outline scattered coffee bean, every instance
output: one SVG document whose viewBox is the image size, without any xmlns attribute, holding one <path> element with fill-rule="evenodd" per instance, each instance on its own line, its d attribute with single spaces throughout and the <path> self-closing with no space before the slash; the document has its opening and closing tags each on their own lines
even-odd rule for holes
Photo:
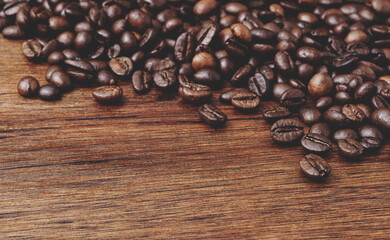
<svg viewBox="0 0 390 240">
<path fill-rule="evenodd" d="M 313 133 L 310 133 L 306 135 L 301 139 L 301 144 L 304 149 L 310 152 L 321 153 L 328 152 L 332 147 L 332 142 L 328 139 L 322 135 Z"/>
<path fill-rule="evenodd" d="M 251 111 L 255 109 L 259 106 L 260 102 L 260 99 L 256 94 L 252 93 L 246 93 L 240 92 L 242 93 L 237 93 L 232 97 L 231 102 L 234 107 L 239 110 L 244 111 Z"/>
<path fill-rule="evenodd" d="M 196 104 L 203 103 L 207 101 L 211 98 L 212 94 L 210 87 L 203 85 L 193 83 L 189 83 L 187 84 L 182 84 L 179 88 L 178 92 L 181 97 L 186 101 L 190 103 Z"/>
<path fill-rule="evenodd" d="M 18 84 L 17 89 L 20 95 L 28 98 L 36 96 L 39 90 L 39 83 L 34 77 L 30 76 L 26 76 L 21 79 Z"/>
<path fill-rule="evenodd" d="M 153 78 L 151 74 L 145 71 L 139 70 L 138 70 L 134 72 L 132 76 L 132 82 L 134 90 L 138 93 L 141 94 L 145 93 L 150 90 L 153 80 Z"/>
<path fill-rule="evenodd" d="M 215 106 L 211 104 L 203 104 L 198 110 L 200 118 L 205 122 L 211 126 L 216 128 L 221 127 L 224 125 L 227 119 L 227 117 L 220 109 Z"/>
<path fill-rule="evenodd" d="M 309 131 L 309 133 L 314 134 L 318 134 L 324 136 L 324 137 L 329 139 L 331 136 L 332 132 L 330 127 L 327 123 L 321 122 L 320 123 L 316 123 L 312 125 Z"/>
<path fill-rule="evenodd" d="M 299 121 L 292 119 L 282 119 L 277 121 L 272 125 L 271 130 L 271 136 L 273 140 L 277 143 L 282 144 L 287 144 L 296 142 L 301 139 L 304 133 L 304 128 L 303 124 Z"/>
<path fill-rule="evenodd" d="M 60 90 L 58 87 L 53 84 L 48 84 L 40 87 L 38 94 L 39 98 L 46 101 L 53 101 L 57 100 L 61 97 Z"/>
<path fill-rule="evenodd" d="M 328 177 L 331 171 L 331 169 L 328 163 L 321 157 L 317 155 L 313 154 L 307 154 L 300 162 L 300 164 L 301 168 L 305 175 L 311 179 L 316 180 L 322 180 L 327 177 Z"/>
<path fill-rule="evenodd" d="M 291 114 L 290 110 L 287 108 L 281 106 L 277 106 L 275 107 L 268 108 L 264 110 L 263 111 L 263 115 L 265 119 L 268 123 L 272 123 L 276 121 L 284 118 L 288 118 Z"/>
<path fill-rule="evenodd" d="M 242 88 L 237 88 L 233 89 L 226 91 L 221 94 L 219 98 L 220 102 L 224 103 L 231 104 L 232 97 L 237 93 L 248 93 L 249 91 L 249 90 Z"/>
<path fill-rule="evenodd" d="M 92 91 L 92 95 L 95 99 L 97 101 L 102 104 L 114 104 L 120 102 L 122 98 L 123 94 L 123 90 L 119 86 L 115 86 L 109 85 L 111 86 L 101 86 L 97 88 Z"/>
</svg>

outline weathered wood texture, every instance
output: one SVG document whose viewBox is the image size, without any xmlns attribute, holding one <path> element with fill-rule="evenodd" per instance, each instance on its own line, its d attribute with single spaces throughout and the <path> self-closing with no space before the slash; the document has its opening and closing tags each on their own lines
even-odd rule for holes
<svg viewBox="0 0 390 240">
<path fill-rule="evenodd" d="M 365 157 L 361 162 L 349 162 L 339 157 L 335 148 L 327 157 L 332 167 L 332 176 L 322 184 L 311 182 L 301 174 L 298 163 L 304 152 L 300 147 L 278 147 L 269 138 L 269 128 L 259 112 L 249 115 L 241 114 L 229 106 L 220 106 L 230 117 L 225 129 L 214 130 L 201 122 L 197 115 L 196 107 L 186 105 L 176 96 L 165 96 L 154 90 L 148 95 L 136 95 L 128 83 L 122 83 L 126 97 L 123 106 L 101 106 L 93 101 L 89 89 L 79 89 L 67 94 L 58 102 L 44 102 L 37 99 L 24 99 L 17 94 L 16 85 L 20 78 L 28 74 L 37 77 L 43 85 L 46 65 L 33 65 L 23 58 L 20 49 L 20 41 L 12 42 L 0 38 L 0 88 L 0 238 L 35 239 L 141 239 L 214 239 L 218 238 L 235 239 L 314 239 L 322 238 L 371 239 L 384 239 L 390 237 L 390 147 L 388 142 L 377 156 Z"/>
</svg>

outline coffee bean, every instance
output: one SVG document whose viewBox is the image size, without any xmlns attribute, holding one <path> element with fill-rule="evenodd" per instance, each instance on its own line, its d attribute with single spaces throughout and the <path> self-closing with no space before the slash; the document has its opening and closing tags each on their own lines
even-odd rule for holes
<svg viewBox="0 0 390 240">
<path fill-rule="evenodd" d="M 260 97 L 266 97 L 270 94 L 271 88 L 271 84 L 267 78 L 262 74 L 260 73 L 256 73 L 253 77 L 249 78 L 248 85 L 249 90 L 254 93 Z"/>
<path fill-rule="evenodd" d="M 232 77 L 230 81 L 234 86 L 239 86 L 244 84 L 247 83 L 249 78 L 252 74 L 254 70 L 252 65 L 248 64 L 247 64 L 242 67 L 238 69 Z"/>
<path fill-rule="evenodd" d="M 248 93 L 249 91 L 249 90 L 242 88 L 237 88 L 233 89 L 226 91 L 221 94 L 219 98 L 220 102 L 224 103 L 231 104 L 232 97 L 237 93 Z"/>
<path fill-rule="evenodd" d="M 310 80 L 308 86 L 308 90 L 311 96 L 315 98 L 318 98 L 329 95 L 332 92 L 333 88 L 333 82 L 331 78 L 328 74 L 324 73 L 316 73 Z"/>
<path fill-rule="evenodd" d="M 256 94 L 252 93 L 244 93 L 240 92 L 242 93 L 237 93 L 232 97 L 231 102 L 234 107 L 239 110 L 244 111 L 251 111 L 255 109 L 259 106 L 260 102 L 260 99 Z"/>
<path fill-rule="evenodd" d="M 139 70 L 138 70 L 134 72 L 132 78 L 132 82 L 134 90 L 138 93 L 141 94 L 145 93 L 150 90 L 153 80 L 153 78 L 151 74 L 145 71 Z"/>
<path fill-rule="evenodd" d="M 4 27 L 2 31 L 3 38 L 4 37 L 10 39 L 19 39 L 25 37 L 26 33 L 17 25 L 9 25 L 11 26 Z"/>
<path fill-rule="evenodd" d="M 195 48 L 195 37 L 193 33 L 191 32 L 186 32 L 184 33 L 183 33 L 177 38 L 174 49 L 174 52 L 176 60 L 180 62 L 190 62 L 193 56 Z"/>
<path fill-rule="evenodd" d="M 80 84 L 84 85 L 85 84 L 90 84 L 93 79 L 94 79 L 94 75 L 95 71 L 92 65 L 87 61 L 77 58 L 73 59 L 65 59 L 64 63 L 66 67 L 66 72 L 72 80 L 73 82 L 73 80 Z"/>
<path fill-rule="evenodd" d="M 374 111 L 371 116 L 372 122 L 380 127 L 380 128 L 388 133 L 390 133 L 390 109 L 388 108 L 379 108 Z"/>
<path fill-rule="evenodd" d="M 363 146 L 365 154 L 366 153 L 370 153 L 377 152 L 380 148 L 382 145 L 382 140 L 378 139 L 380 138 L 370 137 L 363 137 L 360 141 L 359 143 Z"/>
<path fill-rule="evenodd" d="M 198 110 L 200 118 L 205 122 L 211 126 L 215 128 L 218 128 L 223 126 L 227 120 L 227 116 L 220 109 L 215 106 L 211 104 L 203 104 Z"/>
<path fill-rule="evenodd" d="M 209 68 L 205 68 L 196 72 L 193 77 L 194 82 L 199 84 L 206 85 L 214 89 L 216 88 L 220 88 L 222 85 L 222 79 L 220 75 L 216 70 Z"/>
<path fill-rule="evenodd" d="M 151 73 L 152 73 L 163 70 L 168 70 L 175 71 L 176 67 L 176 65 L 174 61 L 167 59 L 160 60 L 160 59 L 155 58 L 151 58 L 146 61 L 144 66 L 145 70 Z"/>
<path fill-rule="evenodd" d="M 276 66 L 282 73 L 289 74 L 293 73 L 295 70 L 295 65 L 290 55 L 285 51 L 281 51 L 281 52 L 276 53 L 274 61 Z"/>
<path fill-rule="evenodd" d="M 342 113 L 349 119 L 351 123 L 360 123 L 364 121 L 365 119 L 365 115 L 363 111 L 355 105 L 351 104 L 347 104 L 342 107 Z"/>
<path fill-rule="evenodd" d="M 60 51 L 54 51 L 56 52 L 52 52 L 47 58 L 47 60 L 48 64 L 53 65 L 61 65 L 64 61 L 66 58 L 64 54 Z"/>
<path fill-rule="evenodd" d="M 311 125 L 319 121 L 321 121 L 320 120 L 322 116 L 321 112 L 315 107 L 307 105 L 300 108 L 298 114 L 299 117 L 302 122 L 308 125 Z"/>
<path fill-rule="evenodd" d="M 135 9 L 131 11 L 130 11 L 128 15 L 127 14 L 127 19 L 131 27 L 142 33 L 152 26 L 152 22 L 149 16 L 145 13 L 139 9 Z"/>
<path fill-rule="evenodd" d="M 273 140 L 277 143 L 282 144 L 286 144 L 296 142 L 301 139 L 304 133 L 304 128 L 303 124 L 299 121 L 292 119 L 282 119 L 277 121 L 272 125 L 271 130 L 271 136 Z"/>
<path fill-rule="evenodd" d="M 330 127 L 327 123 L 321 122 L 320 123 L 316 123 L 312 125 L 309 131 L 310 134 L 318 134 L 323 136 L 328 139 L 331 137 L 332 132 Z"/>
<path fill-rule="evenodd" d="M 381 140 L 381 141 L 384 140 L 384 136 L 381 130 L 375 126 L 371 124 L 365 124 L 360 127 L 358 131 L 359 135 L 363 138 L 377 138 Z"/>
<path fill-rule="evenodd" d="M 301 144 L 304 149 L 311 152 L 321 153 L 328 152 L 332 147 L 332 142 L 328 139 L 322 135 L 313 133 L 310 133 L 306 135 L 301 139 Z"/>
<path fill-rule="evenodd" d="M 218 5 L 218 2 L 214 0 L 200 0 L 194 5 L 193 10 L 194 14 L 200 16 L 207 15 L 211 13 Z"/>
<path fill-rule="evenodd" d="M 178 92 L 181 97 L 187 102 L 195 104 L 203 103 L 207 101 L 211 98 L 212 94 L 210 87 L 203 85 L 192 83 L 188 83 L 186 84 L 182 84 L 179 88 Z"/>
<path fill-rule="evenodd" d="M 318 181 L 318 180 L 322 180 L 327 177 L 328 177 L 331 171 L 331 169 L 328 163 L 321 157 L 317 155 L 313 154 L 308 154 L 303 158 L 301 159 L 300 164 L 301 168 L 305 175 L 311 179 Z"/>
<path fill-rule="evenodd" d="M 131 72 L 133 69 L 133 65 L 131 59 L 127 57 L 119 57 L 117 58 L 111 59 L 108 64 L 109 64 L 109 66 L 114 73 L 119 76 L 129 76 Z"/>
<path fill-rule="evenodd" d="M 283 93 L 287 90 L 291 89 L 292 87 L 289 85 L 285 83 L 276 83 L 275 85 L 274 83 L 273 90 L 273 95 L 275 99 L 279 101 Z"/>
<path fill-rule="evenodd" d="M 358 134 L 355 130 L 351 129 L 341 129 L 337 131 L 336 131 L 333 136 L 333 140 L 336 142 L 343 139 L 352 139 L 358 141 L 360 139 Z"/>
<path fill-rule="evenodd" d="M 38 94 L 39 98 L 46 101 L 53 101 L 57 100 L 61 97 L 60 90 L 58 87 L 53 84 L 48 84 L 40 87 Z"/>
<path fill-rule="evenodd" d="M 65 72 L 61 71 L 54 71 L 51 75 L 50 80 L 49 82 L 58 87 L 61 91 L 65 92 L 70 90 L 72 86 L 71 80 L 70 78 Z"/>
<path fill-rule="evenodd" d="M 341 155 L 349 159 L 354 159 L 358 158 L 363 154 L 364 150 L 363 146 L 358 142 L 356 140 L 350 139 L 341 139 L 343 140 L 339 140 L 337 143 L 338 148 Z"/>
<path fill-rule="evenodd" d="M 319 110 L 323 111 L 325 110 L 332 105 L 333 101 L 334 100 L 330 97 L 323 97 L 319 98 L 316 102 L 315 105 Z"/>
<path fill-rule="evenodd" d="M 175 74 L 174 73 L 174 72 L 167 70 L 163 70 L 156 72 L 153 76 L 153 80 L 155 84 L 159 89 L 164 90 L 172 90 L 177 84 L 177 79 Z"/>
<path fill-rule="evenodd" d="M 40 43 L 37 40 L 31 39 L 23 42 L 22 47 L 22 51 L 25 56 L 28 60 L 33 62 L 39 60 L 41 57 L 42 51 L 42 47 Z"/>
<path fill-rule="evenodd" d="M 102 104 L 113 104 L 118 103 L 121 101 L 123 94 L 123 90 L 119 86 L 115 86 L 109 85 L 111 86 L 101 86 L 97 88 L 96 88 L 92 91 L 92 95 L 95 99 L 97 101 Z"/>
<path fill-rule="evenodd" d="M 347 125 L 350 124 L 350 120 L 342 113 L 342 107 L 338 105 L 337 105 L 330 107 L 324 114 L 324 120 L 329 124 L 332 126 L 342 127 Z"/>
<path fill-rule="evenodd" d="M 192 60 L 192 66 L 195 71 L 197 71 L 204 68 L 215 68 L 216 66 L 216 62 L 214 56 L 209 53 L 205 52 L 200 52 L 195 55 Z"/>
<path fill-rule="evenodd" d="M 97 82 L 100 85 L 111 85 L 115 84 L 115 78 L 114 74 L 110 71 L 106 69 L 102 69 L 104 70 L 99 71 L 96 76 Z"/>
<path fill-rule="evenodd" d="M 27 77 L 23 77 L 19 82 L 17 86 L 17 89 L 20 95 L 28 98 L 36 96 L 39 90 L 39 83 L 34 77 L 30 76 L 25 76 Z"/>
<path fill-rule="evenodd" d="M 375 95 L 371 100 L 371 107 L 372 105 L 373 109 L 386 108 L 390 109 L 390 104 L 385 98 L 380 95 Z"/>
<path fill-rule="evenodd" d="M 290 110 L 287 108 L 281 106 L 278 106 L 274 107 L 270 107 L 263 110 L 263 115 L 265 119 L 268 123 L 272 123 L 276 121 L 284 118 L 288 118 L 291 114 Z"/>
<path fill-rule="evenodd" d="M 297 109 L 306 103 L 305 94 L 302 90 L 293 88 L 292 88 L 285 91 L 284 92 L 281 96 L 279 101 L 281 105 L 290 109 L 291 110 L 293 110 Z"/>
<path fill-rule="evenodd" d="M 355 90 L 354 97 L 357 100 L 362 100 L 367 99 L 373 95 L 376 91 L 376 87 L 374 83 L 372 82 L 366 82 L 362 84 Z"/>
</svg>

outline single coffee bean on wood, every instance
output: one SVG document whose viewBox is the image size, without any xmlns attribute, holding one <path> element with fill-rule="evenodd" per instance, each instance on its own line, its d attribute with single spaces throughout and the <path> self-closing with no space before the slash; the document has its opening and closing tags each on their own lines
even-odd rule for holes
<svg viewBox="0 0 390 240">
<path fill-rule="evenodd" d="M 308 154 L 303 158 L 301 159 L 300 164 L 301 168 L 305 175 L 311 179 L 316 180 L 322 180 L 330 175 L 331 169 L 331 168 L 327 162 L 321 157 L 317 155 L 313 154 Z"/>
<path fill-rule="evenodd" d="M 19 82 L 17 86 L 17 89 L 20 95 L 28 98 L 36 96 L 39 90 L 39 83 L 34 77 L 30 76 L 25 76 L 27 77 L 23 77 Z"/>
<path fill-rule="evenodd" d="M 40 87 L 38 94 L 40 99 L 47 101 L 53 101 L 57 100 L 61 97 L 60 90 L 58 87 L 53 84 L 48 84 Z"/>
<path fill-rule="evenodd" d="M 227 120 L 227 116 L 220 109 L 214 105 L 210 104 L 205 104 L 198 108 L 199 115 L 202 120 L 211 126 L 216 128 L 221 127 L 224 125 Z"/>
<path fill-rule="evenodd" d="M 92 91 L 92 95 L 95 99 L 97 101 L 102 104 L 114 104 L 120 102 L 122 98 L 123 94 L 123 89 L 118 86 L 114 86 L 110 85 L 108 86 L 101 86 L 97 88 Z"/>
</svg>

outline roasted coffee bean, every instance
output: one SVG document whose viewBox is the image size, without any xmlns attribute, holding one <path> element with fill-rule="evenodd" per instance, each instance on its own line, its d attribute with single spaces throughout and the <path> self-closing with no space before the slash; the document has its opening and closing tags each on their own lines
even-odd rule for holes
<svg viewBox="0 0 390 240">
<path fill-rule="evenodd" d="M 274 61 L 276 66 L 282 73 L 289 74 L 293 73 L 295 70 L 295 65 L 290 55 L 286 51 L 282 51 L 277 53 L 276 53 Z"/>
<path fill-rule="evenodd" d="M 320 120 L 322 116 L 321 112 L 315 107 L 307 105 L 300 108 L 298 114 L 299 117 L 302 122 L 308 125 L 312 125 Z"/>
<path fill-rule="evenodd" d="M 180 62 L 189 62 L 191 61 L 194 54 L 195 46 L 195 38 L 194 33 L 190 32 L 185 32 L 180 35 L 176 41 L 174 49 L 174 52 L 176 60 Z"/>
<path fill-rule="evenodd" d="M 130 58 L 126 57 L 120 57 L 112 59 L 108 62 L 109 66 L 114 73 L 119 76 L 129 76 L 133 69 L 133 64 Z"/>
<path fill-rule="evenodd" d="M 276 121 L 281 119 L 290 117 L 291 115 L 291 113 L 289 109 L 281 106 L 277 106 L 275 107 L 265 108 L 267 109 L 263 110 L 263 115 L 265 119 L 268 123 L 272 123 Z"/>
<path fill-rule="evenodd" d="M 356 140 L 350 139 L 341 139 L 343 140 L 339 140 L 337 143 L 338 148 L 341 155 L 349 159 L 354 159 L 358 158 L 363 154 L 364 150 L 363 146 L 358 142 Z"/>
<path fill-rule="evenodd" d="M 281 105 L 290 109 L 290 110 L 294 110 L 297 109 L 306 103 L 305 94 L 303 91 L 299 89 L 292 88 L 285 91 L 284 92 L 280 97 L 280 99 L 279 101 Z"/>
<path fill-rule="evenodd" d="M 123 94 L 123 90 L 119 86 L 115 86 L 109 85 L 111 86 L 101 86 L 97 88 L 92 91 L 92 95 L 95 99 L 97 101 L 102 104 L 113 104 L 118 103 L 121 101 Z"/>
<path fill-rule="evenodd" d="M 39 98 L 46 101 L 52 101 L 57 100 L 61 97 L 60 90 L 58 87 L 53 84 L 48 84 L 40 87 L 38 94 Z"/>
<path fill-rule="evenodd" d="M 378 139 L 380 138 L 370 137 L 363 137 L 360 141 L 359 143 L 363 146 L 365 154 L 366 153 L 372 153 L 378 151 L 382 145 L 382 140 Z"/>
<path fill-rule="evenodd" d="M 52 73 L 56 71 L 62 71 L 63 69 L 62 67 L 55 65 L 51 65 L 53 66 L 49 66 L 46 71 L 45 76 L 45 78 L 49 83 Z"/>
<path fill-rule="evenodd" d="M 163 70 L 156 72 L 153 76 L 153 80 L 155 84 L 159 89 L 164 90 L 172 90 L 177 84 L 177 79 L 175 73 L 171 71 L 167 70 Z"/>
<path fill-rule="evenodd" d="M 135 51 L 137 49 L 138 45 L 138 41 L 134 34 L 133 33 L 129 31 L 124 31 L 126 32 L 123 32 L 120 38 L 120 42 L 121 50 L 126 53 L 130 53 Z"/>
<path fill-rule="evenodd" d="M 331 169 L 328 163 L 321 157 L 317 155 L 313 154 L 309 154 L 305 156 L 305 157 L 301 159 L 300 164 L 301 168 L 305 175 L 311 179 L 318 181 L 323 179 L 329 176 Z"/>
<path fill-rule="evenodd" d="M 138 93 L 141 94 L 145 93 L 150 90 L 153 80 L 153 78 L 151 74 L 145 71 L 139 70 L 138 70 L 134 72 L 132 76 L 132 82 L 134 90 Z"/>
<path fill-rule="evenodd" d="M 386 108 L 390 109 L 390 104 L 385 98 L 380 95 L 375 95 L 371 100 L 371 107 L 372 105 L 373 109 Z"/>
<path fill-rule="evenodd" d="M 384 139 L 384 136 L 381 130 L 375 126 L 371 124 L 365 124 L 359 128 L 358 132 L 360 136 L 360 137 L 365 138 L 373 138 L 378 139 L 381 141 L 385 140 Z"/>
<path fill-rule="evenodd" d="M 90 63 L 93 67 L 96 72 L 99 72 L 100 71 L 108 68 L 108 64 L 104 61 L 96 60 L 91 60 L 89 61 Z"/>
<path fill-rule="evenodd" d="M 248 85 L 249 90 L 254 93 L 260 97 L 267 97 L 270 93 L 271 89 L 271 85 L 267 78 L 262 74 L 260 73 L 256 73 L 253 77 L 249 78 Z"/>
<path fill-rule="evenodd" d="M 60 48 L 60 44 L 59 43 L 56 39 L 52 39 L 43 46 L 41 54 L 43 59 L 47 59 L 47 58 L 51 53 L 56 51 Z"/>
<path fill-rule="evenodd" d="M 127 19 L 131 27 L 142 33 L 152 26 L 152 21 L 148 15 L 144 12 L 139 9 L 134 9 L 127 15 Z"/>
<path fill-rule="evenodd" d="M 194 14 L 198 16 L 202 16 L 210 14 L 218 5 L 218 2 L 214 0 L 200 0 L 194 5 L 193 10 Z"/>
<path fill-rule="evenodd" d="M 374 111 L 371 116 L 372 122 L 380 127 L 380 128 L 388 133 L 390 133 L 390 109 L 388 108 L 379 108 Z"/>
<path fill-rule="evenodd" d="M 87 61 L 77 58 L 73 59 L 65 59 L 64 63 L 66 67 L 66 72 L 72 80 L 74 80 L 80 84 L 88 84 L 93 80 L 95 71 L 92 65 Z"/>
<path fill-rule="evenodd" d="M 350 120 L 342 113 L 342 106 L 337 105 L 330 107 L 324 114 L 324 120 L 329 124 L 332 126 L 341 127 L 345 126 L 349 124 L 350 124 Z"/>
<path fill-rule="evenodd" d="M 357 132 L 355 130 L 351 129 L 341 129 L 337 131 L 333 134 L 333 139 L 336 143 L 337 142 L 342 139 L 353 139 L 357 141 L 359 140 L 359 136 Z"/>
<path fill-rule="evenodd" d="M 11 39 L 18 39 L 22 38 L 26 36 L 26 33 L 17 25 L 9 25 L 11 26 L 4 27 L 2 31 L 2 33 L 3 37 Z"/>
<path fill-rule="evenodd" d="M 232 97 L 231 102 L 233 106 L 237 109 L 241 111 L 251 111 L 255 109 L 259 106 L 260 102 L 260 99 L 256 94 L 252 93 L 244 93 L 240 92 L 242 93 L 237 93 Z"/>
<path fill-rule="evenodd" d="M 232 77 L 230 81 L 234 86 L 239 86 L 244 84 L 247 83 L 249 78 L 252 74 L 254 70 L 252 65 L 248 64 L 247 64 L 242 67 L 238 69 Z"/>
<path fill-rule="evenodd" d="M 321 153 L 328 152 L 332 147 L 332 142 L 327 138 L 322 135 L 318 134 L 310 133 L 306 135 L 301 139 L 301 144 L 304 149 L 311 152 Z"/>
<path fill-rule="evenodd" d="M 360 123 L 364 121 L 365 119 L 365 115 L 363 111 L 358 107 L 355 105 L 351 104 L 347 104 L 342 107 L 342 114 L 343 114 L 349 119 L 351 123 Z"/>
<path fill-rule="evenodd" d="M 47 58 L 47 60 L 48 64 L 53 65 L 60 65 L 64 62 L 66 58 L 64 54 L 60 51 L 54 51 L 56 52 L 52 52 Z"/>
<path fill-rule="evenodd" d="M 20 95 L 28 98 L 36 96 L 39 90 L 39 83 L 34 77 L 30 76 L 25 76 L 27 77 L 23 77 L 19 82 L 17 86 L 17 89 Z"/>
<path fill-rule="evenodd" d="M 315 105 L 319 110 L 323 111 L 330 107 L 332 105 L 333 101 L 334 100 L 330 97 L 323 97 L 319 98 L 316 102 Z"/>
<path fill-rule="evenodd" d="M 324 73 L 316 73 L 310 80 L 308 86 L 308 90 L 311 96 L 315 98 L 318 98 L 329 95 L 332 92 L 333 88 L 333 82 L 331 78 L 328 74 Z"/>
<path fill-rule="evenodd" d="M 298 49 L 297 48 L 296 54 L 298 59 L 302 61 L 308 62 L 312 62 L 320 60 L 321 56 L 322 58 L 322 54 L 318 49 L 311 47 L 306 46 Z"/>
<path fill-rule="evenodd" d="M 36 61 L 40 59 L 41 57 L 42 51 L 42 47 L 38 40 L 31 39 L 23 42 L 22 47 L 22 51 L 26 58 L 30 61 Z"/>
<path fill-rule="evenodd" d="M 51 75 L 50 80 L 49 82 L 58 87 L 61 91 L 65 92 L 70 90 L 72 86 L 71 80 L 70 78 L 65 72 L 61 71 L 54 71 Z"/>
<path fill-rule="evenodd" d="M 320 123 L 316 123 L 312 125 L 309 131 L 310 134 L 318 134 L 323 136 L 328 139 L 331 137 L 332 132 L 330 127 L 327 123 L 321 122 Z"/>
<path fill-rule="evenodd" d="M 273 95 L 275 99 L 279 101 L 280 99 L 280 98 L 285 91 L 290 89 L 293 88 L 289 85 L 285 83 L 276 83 L 275 85 L 274 83 L 273 90 Z"/>
<path fill-rule="evenodd" d="M 181 84 L 178 91 L 179 95 L 187 102 L 195 104 L 203 103 L 207 101 L 211 98 L 212 94 L 211 88 L 205 85 L 204 85 L 193 83 L 189 83 L 185 84 Z"/>
<path fill-rule="evenodd" d="M 355 90 L 354 97 L 357 100 L 363 100 L 368 98 L 372 96 L 373 96 L 376 91 L 376 87 L 374 83 L 372 82 L 366 82 L 362 84 Z"/>
<path fill-rule="evenodd" d="M 111 85 L 115 84 L 115 77 L 113 73 L 110 70 L 104 69 L 100 71 L 99 71 L 96 76 L 97 82 L 100 85 Z"/>
<path fill-rule="evenodd" d="M 194 74 L 194 82 L 199 84 L 206 85 L 212 88 L 220 88 L 222 85 L 223 81 L 220 75 L 216 70 L 210 68 L 206 68 L 198 71 Z"/>
<path fill-rule="evenodd" d="M 359 58 L 356 54 L 352 53 L 346 53 L 344 54 L 337 56 L 339 57 L 334 58 L 332 62 L 332 66 L 336 68 L 345 68 L 353 66 L 358 60 Z"/>
<path fill-rule="evenodd" d="M 62 52 L 66 58 L 67 59 L 72 59 L 79 58 L 79 55 L 77 51 L 70 49 L 64 49 Z"/>
<path fill-rule="evenodd" d="M 205 52 L 199 52 L 193 57 L 192 62 L 192 66 L 195 71 L 197 71 L 204 68 L 215 68 L 216 66 L 216 62 L 214 57 L 212 54 Z"/>
<path fill-rule="evenodd" d="M 301 139 L 304 133 L 304 128 L 303 124 L 299 121 L 292 119 L 282 119 L 277 121 L 272 125 L 271 130 L 271 136 L 273 140 L 277 143 L 282 144 L 287 144 L 296 142 Z"/>
<path fill-rule="evenodd" d="M 226 91 L 221 94 L 219 98 L 220 102 L 224 103 L 231 104 L 232 97 L 237 93 L 247 93 L 250 91 L 244 88 L 236 88 L 234 89 L 233 89 Z"/>
<path fill-rule="evenodd" d="M 218 128 L 223 126 L 227 120 L 227 116 L 220 109 L 215 106 L 211 104 L 203 104 L 198 110 L 199 115 L 202 120 L 211 126 L 215 128 Z"/>
<path fill-rule="evenodd" d="M 174 61 L 167 59 L 162 59 L 162 60 L 155 58 L 151 58 L 146 61 L 144 66 L 145 70 L 151 73 L 152 73 L 163 70 L 168 70 L 175 71 L 176 67 L 176 65 Z"/>
</svg>

